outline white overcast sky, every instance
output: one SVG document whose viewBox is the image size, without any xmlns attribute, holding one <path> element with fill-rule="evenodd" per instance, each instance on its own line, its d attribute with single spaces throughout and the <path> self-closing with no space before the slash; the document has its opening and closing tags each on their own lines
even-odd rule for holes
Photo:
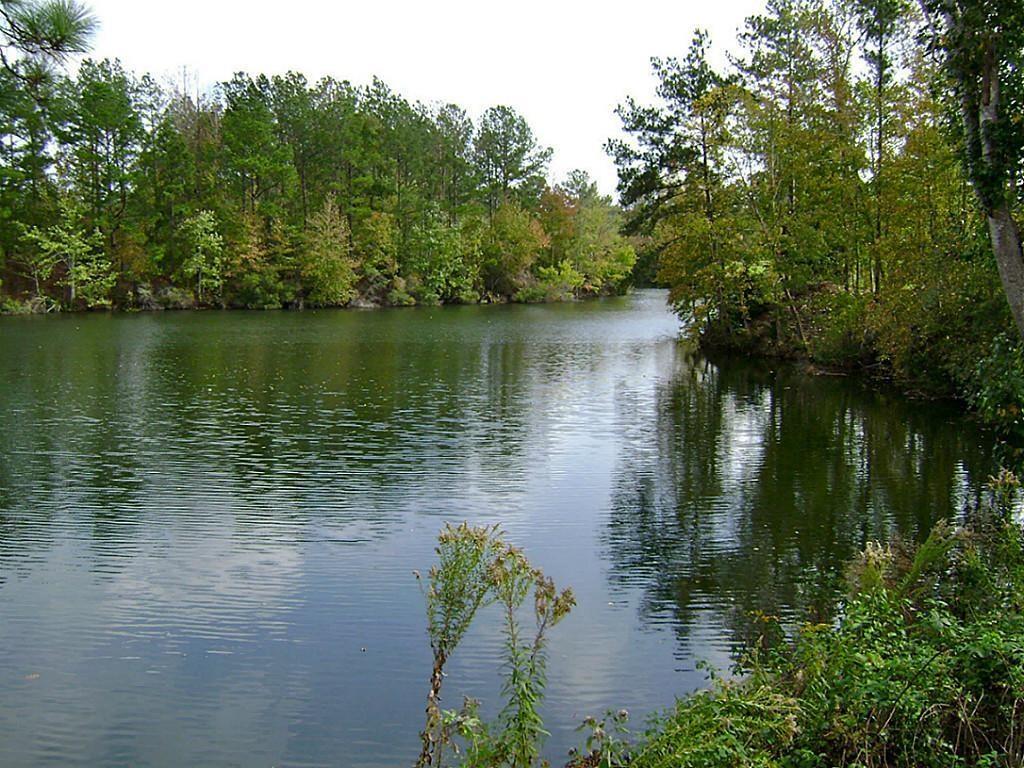
<svg viewBox="0 0 1024 768">
<path fill-rule="evenodd" d="M 319 0 L 256 1 L 226 0 L 91 0 L 90 4 L 101 24 L 91 56 L 120 58 L 132 71 L 180 80 L 183 66 L 204 86 L 230 77 L 236 70 L 273 75 L 295 69 L 314 81 L 325 74 L 361 85 L 376 75 L 411 101 L 458 103 L 476 117 L 488 106 L 507 103 L 525 115 L 542 143 L 555 148 L 551 175 L 558 181 L 572 168 L 588 169 L 606 193 L 615 190 L 615 168 L 602 150 L 605 140 L 620 130 L 613 108 L 629 94 L 648 101 L 654 92 L 649 63 L 650 56 L 683 55 L 696 26 L 710 30 L 717 60 L 722 63 L 744 18 L 761 10 L 764 0 L 675 0 L 620 0 L 613 2 L 569 0 L 520 0 L 504 3 L 464 0 L 361 0 L 357 3 Z"/>
</svg>

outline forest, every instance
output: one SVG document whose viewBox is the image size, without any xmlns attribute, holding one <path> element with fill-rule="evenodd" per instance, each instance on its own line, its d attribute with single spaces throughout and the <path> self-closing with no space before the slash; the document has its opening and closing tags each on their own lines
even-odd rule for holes
<svg viewBox="0 0 1024 768">
<path fill-rule="evenodd" d="M 1024 434 L 1019 405 L 1024 394 L 1019 333 L 1023 261 L 1016 219 L 1024 199 L 1024 121 L 1022 117 L 1022 8 L 1019 3 L 886 0 L 769 0 L 763 12 L 748 19 L 728 52 L 728 67 L 716 68 L 709 35 L 697 31 L 683 57 L 653 59 L 659 99 L 653 106 L 629 99 L 618 109 L 627 138 L 608 143 L 619 169 L 622 201 L 629 211 L 625 231 L 641 238 L 639 272 L 670 287 L 673 302 L 706 347 L 808 359 L 831 370 L 855 369 L 898 382 L 906 391 L 923 396 L 960 396 L 1009 433 Z"/>
<path fill-rule="evenodd" d="M 0 310 L 27 312 L 99 308 L 148 309 L 212 306 L 255 308 L 388 305 L 559 300 L 624 290 L 635 260 L 633 248 L 619 232 L 621 212 L 581 170 L 553 186 L 544 179 L 551 150 L 540 145 L 527 121 L 510 106 L 488 108 L 476 122 L 458 105 L 412 103 L 378 80 L 363 86 L 327 77 L 313 84 L 298 72 L 272 77 L 239 73 L 206 94 L 133 74 L 116 61 L 83 60 L 71 76 L 58 65 L 72 53 L 86 51 L 94 21 L 83 8 L 5 2 L 0 32 L 6 39 L 0 85 Z"/>
</svg>

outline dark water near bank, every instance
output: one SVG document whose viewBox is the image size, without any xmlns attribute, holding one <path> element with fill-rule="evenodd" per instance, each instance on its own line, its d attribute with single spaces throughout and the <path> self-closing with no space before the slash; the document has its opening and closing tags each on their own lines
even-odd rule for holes
<svg viewBox="0 0 1024 768">
<path fill-rule="evenodd" d="M 444 521 L 499 522 L 555 580 L 575 588 L 580 606 L 554 633 L 546 714 L 553 760 L 578 741 L 573 728 L 586 715 L 626 706 L 637 718 L 704 682 L 698 660 L 728 666 L 731 647 L 749 634 L 749 611 L 760 609 L 799 621 L 835 588 L 842 562 L 871 538 L 921 534 L 939 517 L 955 514 L 992 470 L 980 436 L 953 412 L 866 392 L 849 382 L 736 363 L 716 365 L 687 356 L 660 292 L 576 305 L 364 312 L 236 313 L 0 318 L 0 765 L 408 766 L 415 754 L 429 667 L 422 601 L 411 571 L 430 566 L 434 537 Z M 452 660 L 445 704 L 455 708 L 467 692 L 495 705 L 500 641 L 489 613 Z"/>
</svg>

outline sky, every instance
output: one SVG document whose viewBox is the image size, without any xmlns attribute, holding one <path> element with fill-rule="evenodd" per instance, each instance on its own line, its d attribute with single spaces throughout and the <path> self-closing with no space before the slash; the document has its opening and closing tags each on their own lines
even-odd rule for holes
<svg viewBox="0 0 1024 768">
<path fill-rule="evenodd" d="M 257 1 L 225 0 L 177 0 L 173 3 L 132 0 L 91 0 L 90 4 L 101 25 L 90 56 L 119 58 L 130 70 L 181 83 L 184 72 L 203 89 L 240 71 L 273 75 L 295 69 L 314 81 L 325 74 L 361 85 L 377 75 L 410 101 L 457 103 L 475 117 L 494 104 L 509 104 L 526 117 L 541 143 L 554 149 L 550 175 L 555 182 L 577 167 L 588 171 L 606 194 L 615 191 L 616 169 L 602 148 L 608 137 L 620 135 L 615 106 L 629 94 L 642 101 L 652 101 L 654 84 L 649 65 L 650 56 L 683 56 L 695 27 L 710 31 L 717 63 L 722 64 L 745 17 L 761 10 L 764 0 L 620 0 L 614 3 L 597 0 L 521 0 L 499 3 L 476 0 L 365 0 L 355 3 L 320 0 Z"/>
</svg>

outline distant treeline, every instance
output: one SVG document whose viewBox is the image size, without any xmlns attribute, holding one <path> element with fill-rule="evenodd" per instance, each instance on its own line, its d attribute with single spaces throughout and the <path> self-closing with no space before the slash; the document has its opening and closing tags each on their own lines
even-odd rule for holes
<svg viewBox="0 0 1024 768">
<path fill-rule="evenodd" d="M 574 172 L 561 184 L 549 185 L 544 176 L 552 150 L 541 147 L 524 118 L 506 105 L 487 109 L 476 124 L 460 106 L 411 103 L 377 80 L 364 87 L 328 78 L 312 84 L 296 72 L 274 77 L 240 74 L 199 97 L 126 72 L 117 61 L 83 61 L 75 78 L 57 74 L 29 52 L 0 71 L 0 306 L 15 311 L 95 308 L 342 306 L 350 304 L 409 305 L 423 303 L 554 300 L 620 291 L 631 272 L 636 255 L 620 231 L 620 212 L 583 172 Z"/>
</svg>

